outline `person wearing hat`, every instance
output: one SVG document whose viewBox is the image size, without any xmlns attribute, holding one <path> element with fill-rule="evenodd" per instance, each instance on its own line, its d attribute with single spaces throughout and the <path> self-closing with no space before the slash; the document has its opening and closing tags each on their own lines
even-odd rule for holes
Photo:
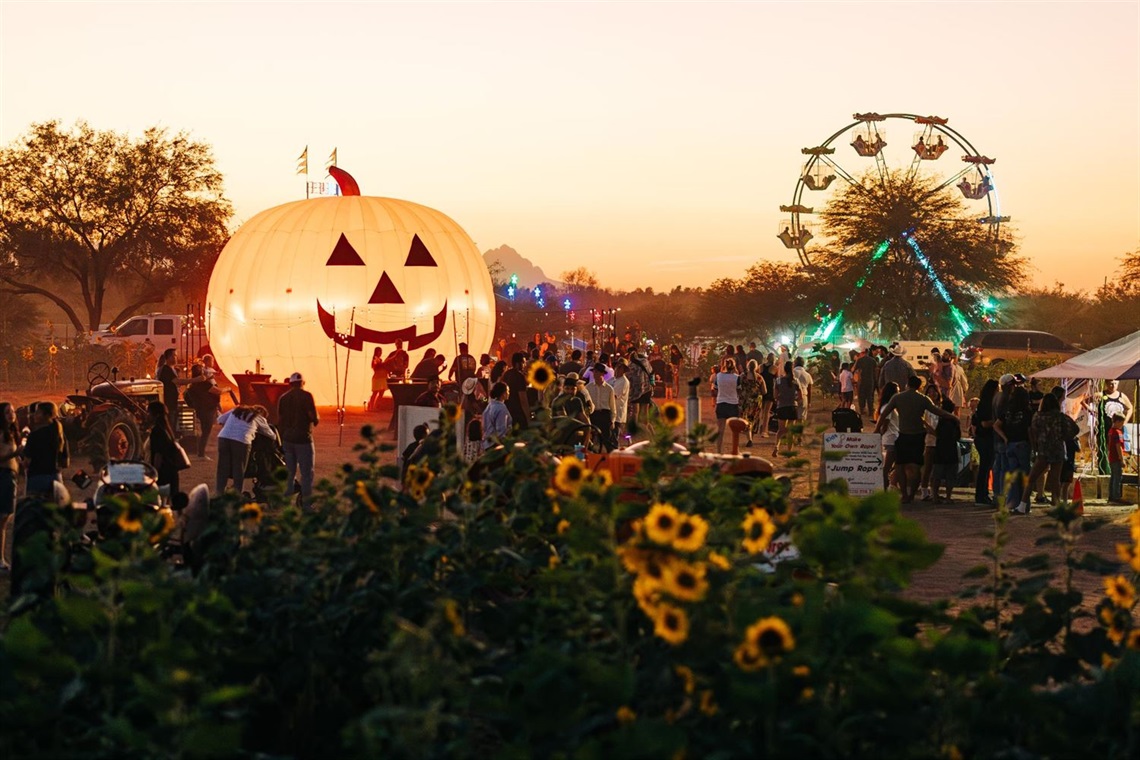
<svg viewBox="0 0 1140 760">
<path fill-rule="evenodd" d="M 992 474 L 993 487 L 995 495 L 1003 493 L 1005 476 L 1007 471 L 1007 450 L 1006 441 L 995 434 L 994 439 L 994 456 Z M 1010 391 L 1016 386 L 1017 382 L 1016 378 L 1013 374 L 1005 373 L 998 380 L 998 391 L 994 394 L 991 420 L 997 421 L 1002 418 Z"/>
<path fill-rule="evenodd" d="M 281 396 L 278 402 L 278 426 L 283 446 L 289 485 L 289 494 L 293 492 L 295 480 L 299 470 L 302 505 L 308 507 L 311 502 L 314 475 L 315 447 L 313 439 L 313 428 L 320 423 L 313 395 L 303 389 L 303 376 L 295 371 L 289 378 L 290 389 Z"/>
<path fill-rule="evenodd" d="M 616 406 L 616 399 L 613 387 L 606 381 L 605 374 L 608 369 L 604 363 L 599 362 L 593 367 L 592 381 L 586 385 L 585 389 L 591 399 L 594 409 L 590 414 L 590 421 L 601 433 L 601 442 L 608 452 L 615 448 L 614 430 L 613 417 Z"/>
<path fill-rule="evenodd" d="M 906 388 L 910 378 L 916 374 L 912 365 L 905 359 L 906 349 L 896 341 L 888 345 L 888 357 L 880 369 L 878 380 L 878 386 L 880 391 L 889 383 L 894 382 L 898 388 Z"/>
</svg>

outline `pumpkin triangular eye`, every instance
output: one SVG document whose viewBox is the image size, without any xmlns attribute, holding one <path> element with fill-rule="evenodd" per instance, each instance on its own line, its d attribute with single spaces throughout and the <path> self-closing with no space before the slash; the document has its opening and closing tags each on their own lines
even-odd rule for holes
<svg viewBox="0 0 1140 760">
<path fill-rule="evenodd" d="M 414 266 L 428 266 L 433 267 L 437 266 L 436 262 L 426 247 L 417 235 L 414 235 L 406 262 L 405 266 L 409 267 Z"/>
<path fill-rule="evenodd" d="M 342 233 L 325 266 L 363 266 L 364 262 L 362 258 L 349 242 L 343 233 Z"/>
<path fill-rule="evenodd" d="M 403 304 L 404 301 L 389 276 L 384 271 L 380 280 L 369 301 L 370 304 Z"/>
</svg>

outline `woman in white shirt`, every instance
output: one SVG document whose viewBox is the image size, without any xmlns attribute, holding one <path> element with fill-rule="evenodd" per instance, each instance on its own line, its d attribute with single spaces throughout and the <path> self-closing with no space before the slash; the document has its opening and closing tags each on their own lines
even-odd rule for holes
<svg viewBox="0 0 1140 760">
<path fill-rule="evenodd" d="M 726 357 L 723 361 L 721 371 L 717 373 L 713 380 L 713 391 L 716 401 L 715 411 L 718 431 L 717 444 L 717 454 L 722 453 L 725 427 L 728 419 L 740 416 L 740 405 L 738 389 L 740 377 L 736 372 L 736 365 L 734 360 Z"/>
<path fill-rule="evenodd" d="M 263 434 L 272 437 L 277 436 L 263 415 L 253 407 L 239 406 L 218 416 L 218 422 L 222 427 L 218 434 L 218 457 L 216 475 L 216 493 L 221 494 L 225 490 L 228 480 L 232 480 L 235 491 L 241 492 L 252 443 L 256 435 Z"/>
<path fill-rule="evenodd" d="M 884 490 L 894 483 L 891 475 L 897 459 L 895 446 L 899 433 L 897 410 L 891 410 L 886 431 L 882 435 L 882 443 L 884 451 L 883 472 Z M 897 384 L 893 382 L 888 382 L 881 391 L 879 408 L 880 416 L 883 409 L 890 400 L 899 390 Z"/>
</svg>

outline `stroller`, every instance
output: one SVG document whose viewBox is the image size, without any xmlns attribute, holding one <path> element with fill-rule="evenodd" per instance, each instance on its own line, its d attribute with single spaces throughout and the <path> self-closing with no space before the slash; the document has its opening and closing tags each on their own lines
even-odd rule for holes
<svg viewBox="0 0 1140 760">
<path fill-rule="evenodd" d="M 250 455 L 244 476 L 252 480 L 252 495 L 259 502 L 265 501 L 270 490 L 274 487 L 275 473 L 286 467 L 284 451 L 278 430 L 273 425 L 274 437 L 258 434 L 251 445 Z M 294 491 L 299 495 L 300 491 L 299 486 L 295 485 Z"/>
</svg>

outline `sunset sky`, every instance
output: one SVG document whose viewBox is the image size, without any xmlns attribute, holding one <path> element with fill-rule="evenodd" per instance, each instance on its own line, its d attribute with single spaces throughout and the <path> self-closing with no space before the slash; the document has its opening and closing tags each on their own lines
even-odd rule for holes
<svg viewBox="0 0 1140 760">
<path fill-rule="evenodd" d="M 0 11 L 0 142 L 10 143 L 36 121 L 55 119 L 137 134 L 152 124 L 188 132 L 213 147 L 239 222 L 266 208 L 304 196 L 303 178 L 294 175 L 295 159 L 308 144 L 312 179 L 319 179 L 332 148 L 366 193 L 411 200 L 440 209 L 466 229 L 481 250 L 508 244 L 553 275 L 584 265 L 612 288 L 705 286 L 718 277 L 739 276 L 758 259 L 793 260 L 775 236 L 802 164 L 801 147 L 816 145 L 862 110 L 941 115 L 992 158 L 1003 212 L 1012 216 L 1037 284 L 1092 289 L 1114 274 L 1122 256 L 1140 246 L 1140 6 L 1137 2 L 717 3 L 207 3 L 3 2 Z M 895 146 L 911 141 L 914 129 L 888 125 L 888 139 Z M 844 145 L 849 169 L 868 168 Z"/>
</svg>

